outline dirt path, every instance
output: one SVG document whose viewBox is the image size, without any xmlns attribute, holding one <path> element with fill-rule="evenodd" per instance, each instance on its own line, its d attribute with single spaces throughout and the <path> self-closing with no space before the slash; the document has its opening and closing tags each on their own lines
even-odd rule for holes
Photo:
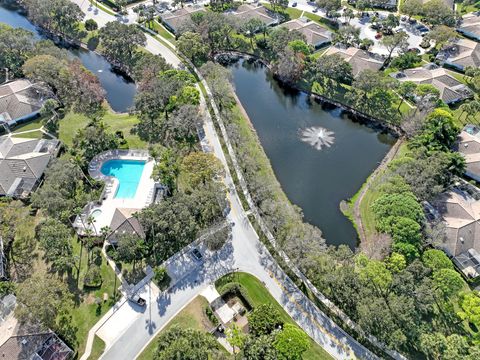
<svg viewBox="0 0 480 360">
<path fill-rule="evenodd" d="M 367 237 L 364 226 L 362 222 L 360 211 L 360 206 L 366 193 L 370 188 L 372 184 L 377 177 L 388 165 L 394 158 L 398 152 L 401 146 L 404 142 L 404 138 L 399 138 L 383 159 L 378 167 L 376 168 L 360 191 L 359 195 L 356 200 L 353 207 L 353 219 L 358 230 L 358 234 L 360 238 L 361 246 L 366 247 L 371 239 Z"/>
</svg>

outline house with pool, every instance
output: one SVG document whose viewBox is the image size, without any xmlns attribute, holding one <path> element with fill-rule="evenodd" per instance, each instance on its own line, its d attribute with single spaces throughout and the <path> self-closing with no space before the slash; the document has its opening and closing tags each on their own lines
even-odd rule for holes
<svg viewBox="0 0 480 360">
<path fill-rule="evenodd" d="M 80 236 L 90 235 L 97 236 L 104 235 L 109 241 L 116 242 L 117 238 L 123 234 L 131 234 L 143 237 L 143 231 L 139 222 L 134 216 L 136 212 L 158 200 L 164 192 L 164 187 L 152 179 L 154 160 L 145 150 L 110 150 L 98 155 L 90 162 L 88 170 L 90 176 L 94 179 L 105 183 L 104 189 L 98 201 L 88 203 L 80 214 L 76 216 L 73 225 Z"/>
</svg>

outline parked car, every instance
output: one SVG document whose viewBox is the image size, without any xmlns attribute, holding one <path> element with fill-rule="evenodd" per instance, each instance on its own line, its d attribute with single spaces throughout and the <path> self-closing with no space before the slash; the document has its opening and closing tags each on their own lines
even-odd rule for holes
<svg viewBox="0 0 480 360">
<path fill-rule="evenodd" d="M 314 8 L 312 12 L 315 13 L 319 12 L 318 11 L 318 8 Z"/>
<path fill-rule="evenodd" d="M 426 26 L 422 24 L 418 24 L 415 28 L 419 31 L 423 33 L 426 32 L 430 31 L 429 30 Z"/>
<path fill-rule="evenodd" d="M 417 48 L 410 48 L 409 47 L 408 52 L 410 52 L 418 54 L 420 53 L 420 50 Z"/>
<path fill-rule="evenodd" d="M 135 294 L 129 298 L 130 301 L 140 306 L 144 307 L 146 304 L 146 300 L 141 297 L 137 294 Z"/>
<path fill-rule="evenodd" d="M 292 5 L 292 7 L 296 7 L 297 6 L 297 2 L 293 2 Z"/>
<path fill-rule="evenodd" d="M 381 38 L 382 37 L 382 33 L 378 32 L 375 36 L 375 40 L 376 38 L 377 40 Z"/>
<path fill-rule="evenodd" d="M 195 248 L 196 249 L 193 249 L 191 253 L 194 259 L 198 261 L 200 261 L 204 258 L 203 257 L 199 250 Z"/>
</svg>

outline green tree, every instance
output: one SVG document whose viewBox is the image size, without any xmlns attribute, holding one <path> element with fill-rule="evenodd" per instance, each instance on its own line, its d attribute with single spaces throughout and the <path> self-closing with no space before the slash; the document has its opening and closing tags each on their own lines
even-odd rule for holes
<svg viewBox="0 0 480 360">
<path fill-rule="evenodd" d="M 144 240 L 136 235 L 128 234 L 123 234 L 119 236 L 118 242 L 116 246 L 116 260 L 118 260 L 127 263 L 133 263 L 133 268 L 135 271 L 135 266 L 137 262 L 142 260 L 146 256 L 147 248 Z"/>
<path fill-rule="evenodd" d="M 386 47 L 388 52 L 388 56 L 386 62 L 389 62 L 394 51 L 398 49 L 401 51 L 406 51 L 409 45 L 408 41 L 409 37 L 407 33 L 403 31 L 399 31 L 392 34 L 392 35 L 385 35 L 381 41 L 381 44 Z"/>
<path fill-rule="evenodd" d="M 241 351 L 244 346 L 246 340 L 246 336 L 238 325 L 234 323 L 232 323 L 226 331 L 227 340 L 230 345 L 232 346 L 234 354 L 236 354 Z"/>
<path fill-rule="evenodd" d="M 177 326 L 173 326 L 167 330 L 160 333 L 158 337 L 156 350 L 153 359 L 156 360 L 169 360 L 173 359 L 182 360 L 201 360 L 218 358 L 221 354 L 216 341 L 211 335 L 194 329 L 184 329 Z"/>
<path fill-rule="evenodd" d="M 71 241 L 71 232 L 69 228 L 58 220 L 48 218 L 45 222 L 40 225 L 38 233 L 38 238 L 45 255 L 45 259 L 49 262 L 54 270 L 60 272 L 69 272 L 75 265 L 75 261 L 73 255 L 73 251 Z"/>
<path fill-rule="evenodd" d="M 246 37 L 250 39 L 250 46 L 253 53 L 254 50 L 254 46 L 253 39 L 255 38 L 255 34 L 262 29 L 263 25 L 263 23 L 260 19 L 256 18 L 251 18 L 243 23 L 240 28 L 241 33 L 243 33 Z"/>
<path fill-rule="evenodd" d="M 223 174 L 223 167 L 219 160 L 211 153 L 197 152 L 192 152 L 183 158 L 180 168 L 189 187 L 194 188 L 201 184 L 204 185 L 209 182 L 215 180 Z"/>
<path fill-rule="evenodd" d="M 277 329 L 283 327 L 283 322 L 280 318 L 280 314 L 276 308 L 272 304 L 266 303 L 268 304 L 263 304 L 257 307 L 248 315 L 248 319 L 249 329 L 251 334 L 256 337 L 263 335 L 269 335 Z"/>
<path fill-rule="evenodd" d="M 288 323 L 284 326 L 283 330 L 277 333 L 275 338 L 274 347 L 278 351 L 279 359 L 283 359 L 294 360 L 301 359 L 304 352 L 310 348 L 310 342 L 308 336 L 300 329 L 296 326 Z"/>
<path fill-rule="evenodd" d="M 457 294 L 465 287 L 465 283 L 460 275 L 454 270 L 446 268 L 437 270 L 433 274 L 433 280 L 437 290 L 442 294 L 444 298 L 449 298 Z"/>
<path fill-rule="evenodd" d="M 460 318 L 467 321 L 472 324 L 478 329 L 480 328 L 480 297 L 476 292 L 469 291 L 461 296 L 460 305 L 462 310 L 457 313 Z"/>
<path fill-rule="evenodd" d="M 435 271 L 442 269 L 453 269 L 453 263 L 443 251 L 435 249 L 430 249 L 425 251 L 422 255 L 422 260 L 425 265 L 432 270 Z"/>
<path fill-rule="evenodd" d="M 331 55 L 320 56 L 313 64 L 310 69 L 312 77 L 312 81 L 316 81 L 324 86 L 333 87 L 337 83 L 343 83 L 347 84 L 351 83 L 353 79 L 352 66 L 347 62 L 338 54 Z"/>
<path fill-rule="evenodd" d="M 137 59 L 138 47 L 146 45 L 146 36 L 136 25 L 127 25 L 117 21 L 113 21 L 108 23 L 100 29 L 99 33 L 104 55 L 117 66 L 130 72 L 133 68 Z"/>
<path fill-rule="evenodd" d="M 8 69 L 10 78 L 15 77 L 19 77 L 23 76 L 22 67 L 24 63 L 32 54 L 34 50 L 34 40 L 33 33 L 20 28 L 13 28 L 5 24 L 0 24 L 0 70 Z"/>
<path fill-rule="evenodd" d="M 358 272 L 360 279 L 366 283 L 371 284 L 379 296 L 385 297 L 392 283 L 392 275 L 390 271 L 386 267 L 385 263 L 377 260 L 371 260 L 367 258 L 364 254 L 359 254 L 356 259 L 356 271 Z"/>
<path fill-rule="evenodd" d="M 315 4 L 320 8 L 324 9 L 326 12 L 327 17 L 330 16 L 332 12 L 335 12 L 341 9 L 342 5 L 341 4 L 341 0 L 316 0 Z"/>
<path fill-rule="evenodd" d="M 243 351 L 243 355 L 246 360 L 278 360 L 278 354 L 275 347 L 273 345 L 275 339 L 274 335 L 262 335 L 260 336 L 251 336 L 247 337 L 244 347 Z"/>
<path fill-rule="evenodd" d="M 179 172 L 179 167 L 177 155 L 172 149 L 165 148 L 161 153 L 154 168 L 152 176 L 155 180 L 168 187 L 171 194 L 176 190 L 177 184 L 177 180 Z"/>
<path fill-rule="evenodd" d="M 421 11 L 423 4 L 421 0 L 406 0 L 401 3 L 400 8 L 401 12 L 409 16 L 410 19 L 413 16 L 418 15 Z"/>
<path fill-rule="evenodd" d="M 403 194 L 386 194 L 381 196 L 373 203 L 372 208 L 375 215 L 377 228 L 380 231 L 391 233 L 391 227 L 396 218 L 399 217 L 407 218 L 419 223 L 423 223 L 424 216 L 422 207 L 412 193 L 405 193 Z"/>
<path fill-rule="evenodd" d="M 17 302 L 17 306 L 15 310 L 15 315 L 20 323 L 39 326 L 45 329 L 49 329 L 56 330 L 57 320 L 60 314 L 71 306 L 72 302 L 66 285 L 55 276 L 50 274 L 41 274 L 37 273 L 18 285 L 16 290 Z"/>
<path fill-rule="evenodd" d="M 91 19 L 87 19 L 85 22 L 85 26 L 86 30 L 91 31 L 93 31 L 98 29 L 98 25 L 95 20 Z"/>
<path fill-rule="evenodd" d="M 392 219 L 391 229 L 390 234 L 392 235 L 394 242 L 402 242 L 409 243 L 414 245 L 418 245 L 422 238 L 421 227 L 416 221 L 409 218 L 399 216 Z"/>
<path fill-rule="evenodd" d="M 357 46 L 361 43 L 360 36 L 360 28 L 355 27 L 351 25 L 347 25 L 341 27 L 338 31 L 334 33 L 332 41 L 334 44 L 338 43 L 347 46 Z"/>
<path fill-rule="evenodd" d="M 456 124 L 452 114 L 449 110 L 441 109 L 436 109 L 426 117 L 424 124 L 422 133 L 413 140 L 415 144 L 424 146 L 431 150 L 449 151 L 455 143 L 460 130 Z"/>
<path fill-rule="evenodd" d="M 77 152 L 81 154 L 86 161 L 90 161 L 96 155 L 107 150 L 116 149 L 119 145 L 118 139 L 113 133 L 109 132 L 107 126 L 101 121 L 93 120 L 83 129 L 78 130 L 73 139 L 73 146 Z"/>
<path fill-rule="evenodd" d="M 163 291 L 167 289 L 170 284 L 171 280 L 170 276 L 169 276 L 165 267 L 163 266 L 159 266 L 154 269 L 154 276 L 153 278 L 158 287 Z"/>
<path fill-rule="evenodd" d="M 437 25 L 426 35 L 427 39 L 434 41 L 437 48 L 440 48 L 447 43 L 452 40 L 458 38 L 458 33 L 452 28 L 448 26 L 444 25 Z"/>
<path fill-rule="evenodd" d="M 22 0 L 22 6 L 26 8 L 29 19 L 34 23 L 47 30 L 48 31 L 66 38 L 69 39 L 79 40 L 82 36 L 82 32 L 80 30 L 80 23 L 83 19 L 85 15 L 77 4 L 67 0 Z"/>
<path fill-rule="evenodd" d="M 300 40 L 294 40 L 290 42 L 289 41 L 288 45 L 294 52 L 295 53 L 300 53 L 306 56 L 310 55 L 312 51 L 311 49 L 304 41 Z"/>
<path fill-rule="evenodd" d="M 430 0 L 424 4 L 421 8 L 421 12 L 424 17 L 429 24 L 434 25 L 444 25 L 453 27 L 455 24 L 455 15 L 453 9 L 449 8 L 442 0 Z"/>
<path fill-rule="evenodd" d="M 386 262 L 386 265 L 388 269 L 392 274 L 396 274 L 402 271 L 406 268 L 407 265 L 406 260 L 404 255 L 397 253 L 393 252 L 389 257 Z"/>
<path fill-rule="evenodd" d="M 209 49 L 203 40 L 200 34 L 192 32 L 185 32 L 178 38 L 177 42 L 177 46 L 178 50 L 188 58 L 195 64 L 199 64 L 204 61 L 207 57 Z"/>
</svg>

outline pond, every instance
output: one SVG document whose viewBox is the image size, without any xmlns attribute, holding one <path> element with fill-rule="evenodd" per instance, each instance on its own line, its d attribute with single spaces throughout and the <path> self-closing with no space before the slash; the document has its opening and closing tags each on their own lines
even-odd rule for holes
<svg viewBox="0 0 480 360">
<path fill-rule="evenodd" d="M 111 66 L 107 60 L 94 52 L 81 49 L 75 49 L 71 48 L 67 50 L 71 55 L 80 59 L 84 66 L 98 77 L 101 84 L 106 92 L 106 98 L 113 110 L 117 112 L 126 112 L 133 104 L 134 97 L 136 93 L 136 87 L 134 83 L 120 74 L 113 71 Z M 24 15 L 4 4 L 0 4 L 0 23 L 5 23 L 13 27 L 21 27 L 34 33 L 38 39 L 44 38 L 39 31 Z"/>
<path fill-rule="evenodd" d="M 340 202 L 353 196 L 359 189 L 386 154 L 395 141 L 394 137 L 379 132 L 352 120 L 338 108 L 328 108 L 310 100 L 308 94 L 283 88 L 271 75 L 266 67 L 256 62 L 242 60 L 230 66 L 236 92 L 252 123 L 269 158 L 276 176 L 289 199 L 303 210 L 305 220 L 321 229 L 328 244 L 336 245 L 346 244 L 353 248 L 357 245 L 357 235 L 351 223 L 341 212 L 339 208 Z"/>
</svg>

